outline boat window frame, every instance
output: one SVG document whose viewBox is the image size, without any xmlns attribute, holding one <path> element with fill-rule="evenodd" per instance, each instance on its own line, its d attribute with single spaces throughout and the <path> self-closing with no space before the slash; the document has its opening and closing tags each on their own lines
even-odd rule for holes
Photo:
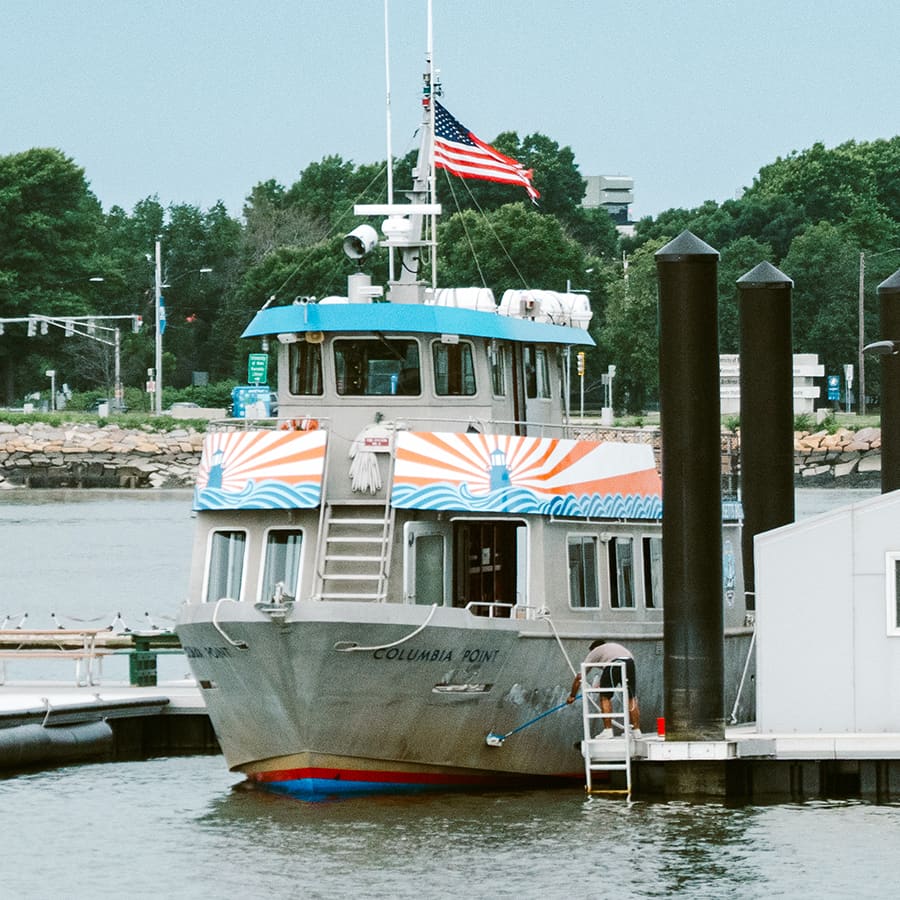
<svg viewBox="0 0 900 900">
<path fill-rule="evenodd" d="M 593 532 L 571 532 L 566 535 L 566 556 L 568 600 L 570 609 L 581 611 L 591 611 L 603 609 L 603 600 L 600 584 L 601 562 L 600 546 L 601 542 L 599 536 Z M 574 602 L 573 591 L 573 571 L 571 557 L 571 548 L 577 540 L 583 548 L 588 541 L 593 549 L 593 589 L 597 604 L 593 605 L 587 603 L 579 604 Z M 585 584 L 587 575 L 586 568 L 582 568 L 581 574 L 582 586 L 582 593 L 586 595 Z"/>
<path fill-rule="evenodd" d="M 223 599 L 230 599 L 236 602 L 242 602 L 246 591 L 248 550 L 250 544 L 249 529 L 240 527 L 229 527 L 223 526 L 210 529 L 207 535 L 206 555 L 204 561 L 204 571 L 203 586 L 201 595 L 203 603 L 216 603 Z M 211 599 L 209 595 L 211 578 L 213 542 L 216 536 L 225 533 L 243 535 L 243 549 L 240 572 L 240 587 L 237 598 L 225 596 Z"/>
<path fill-rule="evenodd" d="M 637 572 L 634 534 L 605 533 L 601 537 L 605 546 L 605 573 L 606 595 L 608 599 L 608 608 L 618 613 L 635 611 L 639 608 L 637 601 L 638 595 Z M 630 592 L 631 604 L 623 605 L 621 601 L 623 584 L 628 584 L 620 576 L 624 569 L 620 564 L 620 555 L 618 551 L 619 542 L 630 544 L 630 569 L 631 573 Z"/>
<path fill-rule="evenodd" d="M 299 397 L 308 396 L 322 396 L 324 392 L 324 372 L 322 342 L 315 342 L 302 339 L 288 344 L 288 373 L 289 393 L 293 396 Z M 295 363 L 295 357 L 304 353 L 310 354 L 310 358 L 304 361 L 304 375 L 302 379 L 305 383 L 310 364 L 316 367 L 316 371 L 312 377 L 318 381 L 318 390 L 298 390 L 301 385 L 300 367 L 299 363 Z"/>
<path fill-rule="evenodd" d="M 490 372 L 490 381 L 493 399 L 505 399 L 509 394 L 508 373 L 510 368 L 508 351 L 504 343 L 493 340 L 488 343 L 488 361 Z"/>
<path fill-rule="evenodd" d="M 331 367 L 335 393 L 339 397 L 369 398 L 398 397 L 402 396 L 421 397 L 423 390 L 423 351 L 422 344 L 418 337 L 408 335 L 375 333 L 375 336 L 361 335 L 344 335 L 334 337 L 331 341 Z M 415 366 L 405 365 L 398 366 L 396 371 L 388 376 L 388 390 L 374 391 L 367 390 L 370 375 L 368 371 L 359 375 L 362 390 L 356 391 L 346 391 L 346 374 L 342 377 L 341 372 L 346 371 L 349 354 L 345 355 L 344 345 L 373 345 L 380 344 L 390 347 L 392 342 L 404 342 L 407 346 L 415 349 Z M 402 391 L 401 380 L 402 373 L 411 371 L 418 373 L 418 383 L 409 375 L 410 388 Z M 405 357 L 398 354 L 396 358 L 404 361 Z M 339 358 L 342 362 L 343 369 L 339 368 Z M 366 355 L 365 359 L 367 368 L 369 359 Z"/>
<path fill-rule="evenodd" d="M 468 339 L 461 339 L 449 341 L 441 339 L 430 340 L 431 352 L 432 381 L 435 396 L 443 399 L 448 398 L 461 398 L 467 400 L 478 395 L 477 358 L 473 342 Z M 463 390 L 456 392 L 449 390 L 449 375 L 445 379 L 448 383 L 448 390 L 441 390 L 442 378 L 439 374 L 438 363 L 438 354 L 442 351 L 449 354 L 455 350 L 460 356 L 459 364 L 461 371 L 459 377 L 461 385 L 465 385 L 466 378 L 471 377 L 472 390 L 468 393 Z M 471 372 L 465 373 L 465 356 L 462 351 L 466 349 Z"/>
<path fill-rule="evenodd" d="M 886 611 L 886 632 L 888 637 L 900 637 L 900 551 L 887 551 L 885 555 L 885 589 Z"/>
<path fill-rule="evenodd" d="M 285 585 L 285 594 L 287 599 L 297 599 L 300 589 L 304 568 L 307 542 L 306 535 L 306 529 L 292 525 L 273 525 L 265 529 L 262 538 L 257 593 L 259 600 L 266 603 L 271 602 L 272 598 L 264 593 L 270 546 L 269 539 L 272 534 L 278 532 L 286 532 L 300 535 L 300 549 L 297 561 L 293 594 Z"/>
<path fill-rule="evenodd" d="M 639 592 L 645 609 L 662 611 L 664 607 L 663 576 L 662 567 L 662 535 L 644 533 L 640 536 L 640 551 L 641 555 L 640 568 L 642 584 Z M 651 540 L 657 542 L 658 550 L 658 567 L 654 568 L 652 554 L 648 553 L 648 544 Z M 648 594 L 656 602 L 648 604 Z M 654 590 L 655 586 L 659 590 Z"/>
</svg>

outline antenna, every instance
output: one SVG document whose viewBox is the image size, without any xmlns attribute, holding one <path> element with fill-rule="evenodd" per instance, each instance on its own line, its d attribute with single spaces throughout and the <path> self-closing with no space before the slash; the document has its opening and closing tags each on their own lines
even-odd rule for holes
<svg viewBox="0 0 900 900">
<path fill-rule="evenodd" d="M 388 10 L 390 0 L 384 0 L 384 29 L 386 100 L 387 182 L 387 204 L 393 204 L 393 168 L 392 145 L 391 95 Z M 393 250 L 389 248 L 388 254 L 389 260 L 389 282 L 394 282 L 394 257 Z"/>
</svg>

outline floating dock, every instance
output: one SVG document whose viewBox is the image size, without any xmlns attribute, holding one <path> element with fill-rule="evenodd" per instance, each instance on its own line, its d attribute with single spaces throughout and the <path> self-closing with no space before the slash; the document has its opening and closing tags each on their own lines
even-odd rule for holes
<svg viewBox="0 0 900 900">
<path fill-rule="evenodd" d="M 900 800 L 900 733 L 759 733 L 752 724 L 727 728 L 723 741 L 677 741 L 650 734 L 630 741 L 631 795 L 635 797 L 698 798 L 743 801 L 798 801 L 852 796 L 880 802 Z M 605 758 L 613 762 L 612 770 L 623 754 L 624 738 L 590 742 L 589 751 L 595 771 L 603 772 Z M 611 770 L 608 784 L 615 788 L 622 777 Z"/>
<path fill-rule="evenodd" d="M 218 753 L 219 748 L 197 685 L 190 681 L 168 683 L 144 687 L 127 684 L 82 685 L 44 681 L 7 683 L 0 688 L 0 774 L 75 762 L 147 759 L 155 756 Z"/>
<path fill-rule="evenodd" d="M 796 801 L 840 797 L 857 797 L 882 803 L 900 798 L 900 734 L 818 733 L 761 734 L 751 726 L 728 727 L 724 741 L 675 741 L 650 734 L 630 741 L 633 798 L 727 799 L 737 801 Z M 167 682 L 145 687 L 123 684 L 80 685 L 36 680 L 0 685 L 0 773 L 11 774 L 32 769 L 79 762 L 145 759 L 165 755 L 215 754 L 220 751 L 197 685 L 191 681 Z M 596 761 L 621 757 L 624 739 L 590 742 L 599 749 Z M 621 773 L 611 772 L 611 785 Z"/>
</svg>

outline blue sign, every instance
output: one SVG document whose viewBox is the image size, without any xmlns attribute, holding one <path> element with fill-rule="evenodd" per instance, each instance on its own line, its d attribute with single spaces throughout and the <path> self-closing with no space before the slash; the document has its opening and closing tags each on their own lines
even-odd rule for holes
<svg viewBox="0 0 900 900">
<path fill-rule="evenodd" d="M 232 418 L 266 418 L 271 416 L 271 394 L 267 386 L 247 385 L 245 386 L 236 386 L 232 391 Z"/>
<path fill-rule="evenodd" d="M 829 375 L 827 378 L 827 382 L 828 400 L 840 400 L 840 376 L 836 375 Z"/>
</svg>

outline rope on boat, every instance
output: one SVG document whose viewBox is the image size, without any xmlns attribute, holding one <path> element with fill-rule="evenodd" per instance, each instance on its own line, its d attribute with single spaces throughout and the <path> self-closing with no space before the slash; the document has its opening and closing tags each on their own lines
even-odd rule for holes
<svg viewBox="0 0 900 900">
<path fill-rule="evenodd" d="M 242 640 L 236 641 L 229 637 L 224 631 L 217 621 L 217 617 L 219 609 L 222 603 L 227 602 L 239 602 L 227 597 L 218 599 L 215 606 L 212 617 L 212 624 L 223 638 L 231 645 L 238 649 L 243 650 L 250 649 L 246 642 Z"/>
<path fill-rule="evenodd" d="M 556 629 L 553 623 L 548 610 L 545 608 L 537 612 L 537 618 L 545 620 L 548 624 L 553 632 L 554 636 L 565 659 L 574 677 L 578 675 L 577 671 L 574 667 L 564 647 Z"/>
<path fill-rule="evenodd" d="M 436 610 L 439 604 L 432 604 L 431 610 L 429 614 L 421 625 L 411 633 L 400 639 L 391 643 L 376 646 L 362 647 L 355 642 L 347 641 L 339 641 L 334 644 L 334 649 L 340 652 L 362 651 L 363 652 L 387 649 L 403 643 L 407 641 L 422 631 L 428 625 Z"/>
</svg>

